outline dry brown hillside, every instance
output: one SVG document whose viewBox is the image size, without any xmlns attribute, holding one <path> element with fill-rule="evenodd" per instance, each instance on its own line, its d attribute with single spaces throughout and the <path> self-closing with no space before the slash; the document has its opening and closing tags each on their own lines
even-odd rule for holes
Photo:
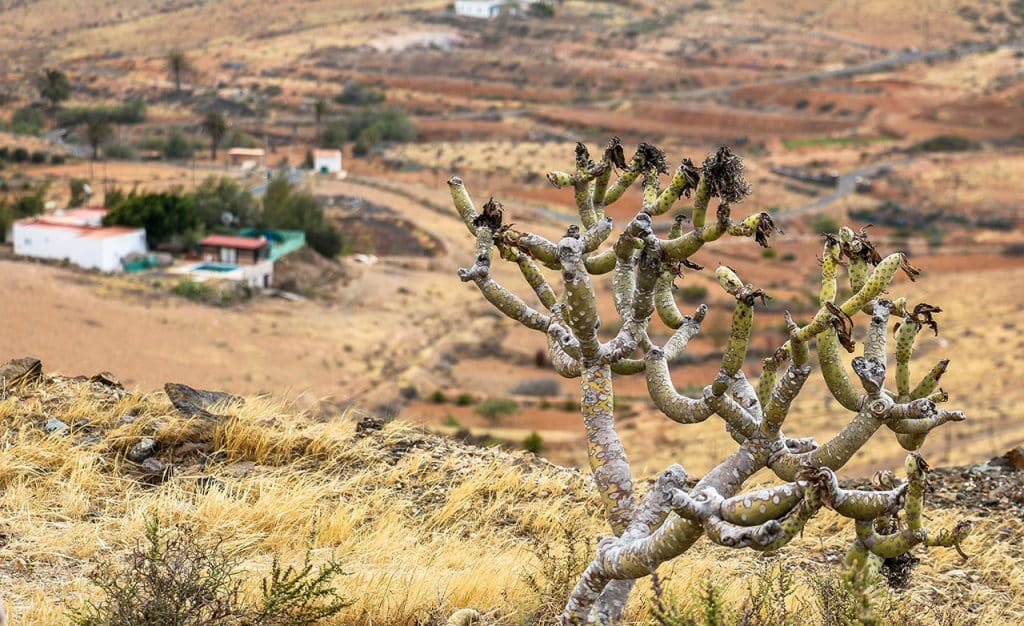
<svg viewBox="0 0 1024 626">
<path fill-rule="evenodd" d="M 203 537 L 219 536 L 245 556 L 246 567 L 265 568 L 271 552 L 298 559 L 312 534 L 316 559 L 333 553 L 351 574 L 341 580 L 342 591 L 356 601 L 336 624 L 440 624 L 455 607 L 475 607 L 493 624 L 529 623 L 546 602 L 558 602 L 564 593 L 564 568 L 541 564 L 539 555 L 581 568 L 591 549 L 587 542 L 601 531 L 600 506 L 587 477 L 528 455 L 461 445 L 405 423 L 352 414 L 305 414 L 271 397 L 221 397 L 189 406 L 189 391 L 170 385 L 166 394 L 124 390 L 111 374 L 73 377 L 42 374 L 30 359 L 3 366 L 5 384 L 0 394 L 0 593 L 16 624 L 35 626 L 61 624 L 67 609 L 96 593 L 85 578 L 96 563 L 119 556 L 136 541 L 147 518 L 156 512 L 166 524 L 192 526 Z M 1019 539 L 1024 531 L 1024 474 L 1004 458 L 986 464 L 934 472 L 927 516 L 938 524 L 967 515 L 977 526 L 964 548 L 970 557 L 963 563 L 954 551 L 934 550 L 921 554 L 907 588 L 890 591 L 895 602 L 923 624 L 1011 624 L 1024 617 L 1024 556 Z M 796 603 L 811 596 L 804 574 L 831 572 L 853 534 L 846 521 L 827 513 L 810 524 L 803 538 L 776 554 L 736 553 L 704 543 L 660 571 L 667 592 L 686 599 L 710 578 L 738 603 L 759 573 L 777 565 L 798 574 Z M 629 611 L 633 623 L 649 623 L 646 583 Z"/>
</svg>

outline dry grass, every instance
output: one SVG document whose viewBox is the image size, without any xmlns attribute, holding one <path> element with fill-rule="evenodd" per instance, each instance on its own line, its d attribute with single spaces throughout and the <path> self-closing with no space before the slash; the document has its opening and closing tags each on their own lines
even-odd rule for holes
<svg viewBox="0 0 1024 626">
<path fill-rule="evenodd" d="M 565 527 L 579 529 L 570 541 L 586 544 L 604 531 L 588 481 L 581 474 L 522 455 L 465 447 L 396 421 L 371 434 L 357 434 L 353 415 L 317 420 L 273 399 L 256 397 L 218 423 L 181 419 L 162 394 L 131 395 L 77 379 L 58 378 L 17 389 L 0 403 L 5 428 L 0 445 L 0 563 L 5 602 L 21 626 L 61 624 L 66 610 L 92 593 L 85 577 L 92 565 L 124 552 L 141 534 L 147 518 L 156 512 L 165 523 L 193 526 L 201 536 L 223 536 L 253 570 L 265 568 L 272 552 L 298 561 L 310 536 L 315 536 L 314 554 L 337 556 L 352 574 L 341 580 L 342 592 L 356 600 L 336 624 L 428 624 L 457 607 L 471 606 L 488 612 L 497 624 L 516 624 L 541 602 L 528 579 L 539 571 L 534 545 L 563 545 Z M 956 623 L 1004 624 L 1024 616 L 1024 562 L 1018 540 L 1024 530 L 1021 520 L 993 517 L 984 519 L 966 549 L 974 556 L 964 566 L 951 551 L 933 550 L 924 555 L 911 589 L 900 598 L 935 624 L 948 611 Z M 755 563 L 770 558 L 808 570 L 826 570 L 848 543 L 853 528 L 831 514 L 823 514 L 794 545 L 775 558 L 726 550 L 700 542 L 691 553 L 661 568 L 670 590 L 683 599 L 708 576 L 724 588 L 727 599 L 741 601 Z M 174 477 L 158 486 L 148 486 L 122 452 L 143 435 L 158 439 L 160 457 L 175 464 Z M 84 418 L 90 421 L 67 436 L 44 435 L 42 423 L 52 416 L 70 424 Z M 649 585 L 643 583 L 630 615 L 640 622 L 648 617 L 643 601 Z M 963 511 L 932 511 L 929 522 L 943 525 L 963 515 Z M 201 477 L 213 477 L 220 483 L 201 489 Z"/>
</svg>

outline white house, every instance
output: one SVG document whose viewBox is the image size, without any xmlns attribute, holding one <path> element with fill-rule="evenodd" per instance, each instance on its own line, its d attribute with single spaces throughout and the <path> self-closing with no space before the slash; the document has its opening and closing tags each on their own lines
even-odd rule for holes
<svg viewBox="0 0 1024 626">
<path fill-rule="evenodd" d="M 248 148 L 236 147 L 228 150 L 228 160 L 231 165 L 246 170 L 251 170 L 266 167 L 266 151 L 261 148 Z"/>
<path fill-rule="evenodd" d="M 340 150 L 317 149 L 313 151 L 313 168 L 315 172 L 326 174 L 329 173 L 340 173 L 342 170 L 342 154 Z"/>
<path fill-rule="evenodd" d="M 76 209 L 57 214 L 19 220 L 12 225 L 12 236 L 15 254 L 36 258 L 66 260 L 81 267 L 109 272 L 121 271 L 121 259 L 132 253 L 146 254 L 145 229 L 117 226 L 104 227 L 100 224 L 107 210 L 95 209 Z"/>
<path fill-rule="evenodd" d="M 454 4 L 455 13 L 459 15 L 478 18 L 493 18 L 505 14 L 518 14 L 520 11 L 518 3 L 505 0 L 457 0 Z"/>
</svg>

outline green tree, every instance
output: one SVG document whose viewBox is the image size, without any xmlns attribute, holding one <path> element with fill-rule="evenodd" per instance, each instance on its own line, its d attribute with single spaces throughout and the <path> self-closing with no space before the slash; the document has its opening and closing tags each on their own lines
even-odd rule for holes
<svg viewBox="0 0 1024 626">
<path fill-rule="evenodd" d="M 223 114 L 216 109 L 212 109 L 207 112 L 201 125 L 202 131 L 210 138 L 211 160 L 216 161 L 217 155 L 217 149 L 226 136 L 228 129 L 228 124 Z"/>
<path fill-rule="evenodd" d="M 68 207 L 71 208 L 79 207 L 83 206 L 88 197 L 85 190 L 87 184 L 86 180 L 76 178 L 72 178 L 69 182 L 70 200 L 69 198 Z"/>
<path fill-rule="evenodd" d="M 193 147 L 187 136 L 181 130 L 175 129 L 171 133 L 164 148 L 164 156 L 169 159 L 186 159 L 191 157 L 193 152 Z"/>
<path fill-rule="evenodd" d="M 31 193 L 20 196 L 12 202 L 5 198 L 0 198 L 0 241 L 4 240 L 7 233 L 14 221 L 43 213 L 45 206 L 45 197 L 48 190 L 48 184 L 44 183 L 36 188 Z"/>
<path fill-rule="evenodd" d="M 321 137 L 321 126 L 322 120 L 327 111 L 327 102 L 321 98 L 314 103 L 315 132 L 314 141 L 314 145 L 319 145 Z"/>
<path fill-rule="evenodd" d="M 66 76 L 62 71 L 55 69 L 46 69 L 36 80 L 36 87 L 41 97 L 49 102 L 52 110 L 55 110 L 59 105 L 59 103 L 69 98 L 71 90 L 71 85 Z"/>
<path fill-rule="evenodd" d="M 232 178 L 209 176 L 191 194 L 197 218 L 207 230 L 221 230 L 225 228 L 223 216 L 230 213 L 234 225 L 245 226 L 255 225 L 259 220 L 259 205 L 255 198 L 237 182 Z"/>
<path fill-rule="evenodd" d="M 104 225 L 120 225 L 146 228 L 147 241 L 150 247 L 155 247 L 196 229 L 199 225 L 193 198 L 172 193 L 163 192 L 130 195 L 104 217 Z"/>
<path fill-rule="evenodd" d="M 325 219 L 323 208 L 308 189 L 297 189 L 285 176 L 277 176 L 269 184 L 263 199 L 263 210 L 259 225 L 268 228 L 290 229 L 303 230 L 306 234 L 308 246 L 324 256 L 332 258 L 341 252 L 344 246 L 343 236 L 336 226 Z"/>
<path fill-rule="evenodd" d="M 175 83 L 175 88 L 176 94 L 181 94 L 181 81 L 184 74 L 191 70 L 191 65 L 184 51 L 180 49 L 174 49 L 167 54 L 166 61 L 168 70 L 171 74 Z"/>
<path fill-rule="evenodd" d="M 113 133 L 113 128 L 109 121 L 104 117 L 100 116 L 93 116 L 85 122 L 85 135 L 88 142 L 92 149 L 93 155 L 93 160 L 97 160 L 99 156 L 99 149 L 102 144 L 112 137 Z"/>
</svg>

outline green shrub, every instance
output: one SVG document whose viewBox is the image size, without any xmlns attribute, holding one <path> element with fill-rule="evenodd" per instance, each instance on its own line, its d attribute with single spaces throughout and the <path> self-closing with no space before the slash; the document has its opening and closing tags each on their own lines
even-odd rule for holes
<svg viewBox="0 0 1024 626">
<path fill-rule="evenodd" d="M 827 215 L 820 214 L 813 217 L 810 222 L 811 228 L 816 232 L 823 234 L 833 234 L 838 233 L 839 225 L 836 219 Z"/>
<path fill-rule="evenodd" d="M 146 106 L 143 100 L 139 98 L 131 98 L 120 104 L 114 105 L 104 105 L 89 107 L 75 107 L 63 109 L 57 112 L 56 119 L 59 126 L 73 126 L 83 124 L 92 119 L 98 118 L 103 119 L 112 124 L 137 124 L 146 120 Z"/>
<path fill-rule="evenodd" d="M 384 108 L 364 107 L 350 114 L 343 120 L 335 121 L 326 125 L 321 134 L 321 145 L 326 148 L 340 148 L 347 142 L 355 142 L 360 149 L 367 150 L 383 142 L 398 141 L 409 141 L 415 138 L 416 133 L 414 125 L 405 113 L 399 109 L 391 107 Z"/>
<path fill-rule="evenodd" d="M 772 248 L 763 248 L 761 251 L 762 258 L 769 259 L 775 259 L 777 256 L 777 251 Z"/>
<path fill-rule="evenodd" d="M 109 142 L 102 147 L 102 153 L 110 158 L 117 159 L 132 159 L 135 155 L 135 150 L 130 144 L 117 142 Z"/>
<path fill-rule="evenodd" d="M 183 279 L 170 290 L 175 294 L 197 302 L 209 302 L 213 297 L 214 291 L 209 285 L 187 279 Z"/>
<path fill-rule="evenodd" d="M 31 163 L 36 164 L 43 164 L 47 162 L 48 158 L 48 153 L 41 151 L 33 151 L 30 156 Z"/>
<path fill-rule="evenodd" d="M 241 557 L 229 549 L 224 539 L 218 538 L 210 542 L 202 542 L 193 528 L 187 526 L 164 531 L 155 516 L 147 522 L 144 541 L 137 544 L 122 563 L 104 562 L 88 578 L 100 590 L 99 602 L 89 601 L 70 612 L 71 623 L 79 626 L 310 626 L 336 615 L 352 602 L 337 594 L 333 579 L 345 574 L 339 562 L 333 558 L 320 565 L 315 565 L 307 548 L 302 565 L 283 567 L 275 554 L 269 573 L 262 577 L 261 593 L 255 597 L 246 593 Z"/>
<path fill-rule="evenodd" d="M 42 113 L 30 106 L 26 106 L 16 109 L 12 115 L 10 126 L 13 132 L 20 134 L 38 135 L 42 131 L 44 122 Z"/>
<path fill-rule="evenodd" d="M 16 163 L 24 163 L 29 161 L 30 155 L 28 150 L 22 147 L 16 147 L 11 153 L 11 160 Z"/>
<path fill-rule="evenodd" d="M 541 435 L 535 431 L 532 431 L 523 441 L 523 449 L 538 455 L 543 451 L 544 445 Z"/>
<path fill-rule="evenodd" d="M 683 301 L 690 303 L 698 303 L 703 301 L 708 295 L 708 288 L 699 284 L 691 284 L 689 285 L 684 285 L 678 289 L 678 292 Z"/>
<path fill-rule="evenodd" d="M 442 425 L 454 428 L 461 428 L 461 423 L 452 416 L 450 415 L 446 415 Z"/>
<path fill-rule="evenodd" d="M 430 398 L 431 401 L 436 404 L 442 404 L 447 402 L 447 397 L 443 390 L 437 389 L 431 393 Z"/>
<path fill-rule="evenodd" d="M 351 81 L 346 83 L 342 90 L 334 99 L 336 103 L 344 105 L 366 105 L 379 103 L 385 100 L 385 94 L 381 91 L 370 87 L 363 83 L 356 81 Z"/>
<path fill-rule="evenodd" d="M 515 401 L 507 398 L 490 398 L 483 401 L 475 407 L 475 412 L 493 422 L 497 421 L 502 417 L 516 412 L 519 407 Z"/>
<path fill-rule="evenodd" d="M 796 260 L 797 256 L 794 252 L 786 252 L 781 255 L 780 259 L 785 262 L 792 262 Z"/>
<path fill-rule="evenodd" d="M 456 397 L 455 404 L 458 406 L 470 406 L 475 402 L 475 398 L 470 394 L 465 392 L 460 394 Z"/>
<path fill-rule="evenodd" d="M 169 159 L 186 159 L 192 156 L 194 149 L 192 143 L 189 139 L 182 131 L 175 129 L 169 136 L 163 151 L 164 156 Z"/>
<path fill-rule="evenodd" d="M 60 154 L 52 154 L 50 157 L 50 163 L 54 165 L 60 165 L 65 163 L 66 159 L 64 155 Z"/>
<path fill-rule="evenodd" d="M 978 143 L 961 136 L 953 135 L 939 135 L 922 141 L 912 146 L 911 150 L 915 151 L 938 152 L 946 152 L 976 150 L 981 146 Z"/>
<path fill-rule="evenodd" d="M 314 250 L 326 258 L 334 258 L 343 252 L 345 248 L 345 242 L 342 232 L 335 225 L 325 222 L 317 226 L 305 230 L 306 240 L 307 244 Z"/>
</svg>

